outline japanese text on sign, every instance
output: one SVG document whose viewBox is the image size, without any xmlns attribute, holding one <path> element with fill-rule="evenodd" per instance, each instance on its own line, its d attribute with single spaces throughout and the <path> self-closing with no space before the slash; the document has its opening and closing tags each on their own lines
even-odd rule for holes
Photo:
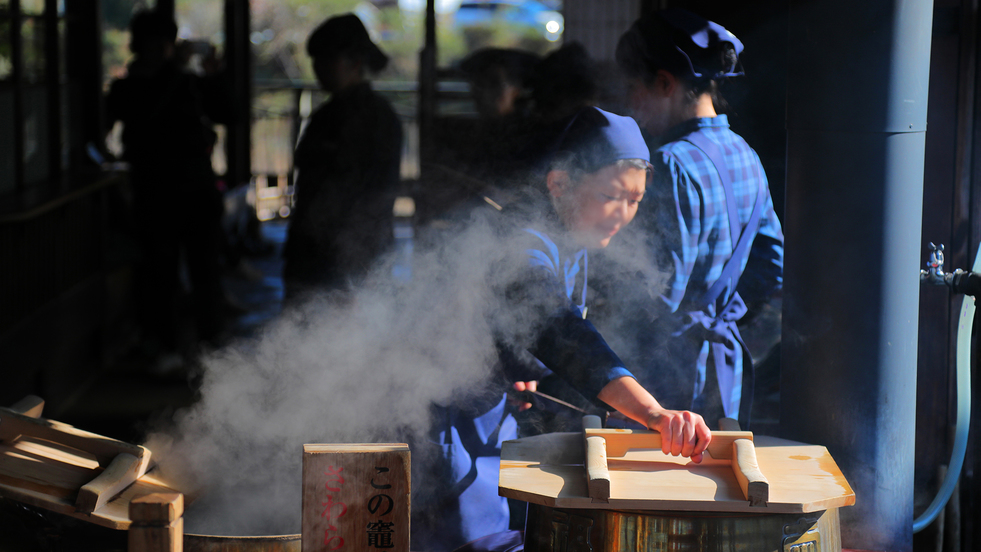
<svg viewBox="0 0 981 552">
<path fill-rule="evenodd" d="M 368 541 L 368 546 L 381 549 L 394 547 L 394 529 L 395 523 L 381 519 L 374 521 L 368 523 L 366 528 Z M 391 513 L 394 507 L 394 500 L 387 494 L 380 492 L 375 494 L 368 500 L 367 507 L 370 514 L 377 515 L 381 518 Z M 393 485 L 382 482 L 378 484 L 373 477 L 370 482 L 372 488 L 379 491 L 383 491 L 391 489 Z M 381 479 L 380 475 L 389 472 L 389 468 L 375 466 L 376 478 Z"/>
<path fill-rule="evenodd" d="M 344 546 L 344 539 L 339 534 L 331 534 L 339 532 L 338 528 L 334 525 L 333 521 L 342 517 L 348 512 L 348 506 L 344 503 L 340 501 L 335 501 L 335 497 L 331 494 L 327 494 L 327 501 L 322 503 L 324 509 L 321 517 L 327 518 L 328 524 L 324 536 L 324 545 L 328 551 L 338 550 Z M 327 471 L 323 473 L 326 477 L 325 487 L 328 493 L 340 493 L 341 487 L 344 483 L 344 478 L 342 474 L 343 467 L 328 466 Z"/>
</svg>

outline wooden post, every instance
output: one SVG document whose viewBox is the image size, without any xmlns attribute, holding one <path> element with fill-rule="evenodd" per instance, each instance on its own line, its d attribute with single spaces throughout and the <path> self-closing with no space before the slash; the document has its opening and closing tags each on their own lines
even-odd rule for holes
<svg viewBox="0 0 981 552">
<path fill-rule="evenodd" d="M 306 444 L 303 451 L 302 550 L 308 552 L 386 549 L 396 552 L 409 552 L 410 480 L 410 453 L 407 444 Z"/>
<path fill-rule="evenodd" d="M 179 493 L 156 493 L 134 499 L 130 504 L 129 514 L 132 522 L 128 534 L 128 552 L 183 552 L 183 514 L 184 506 L 183 495 Z"/>
</svg>

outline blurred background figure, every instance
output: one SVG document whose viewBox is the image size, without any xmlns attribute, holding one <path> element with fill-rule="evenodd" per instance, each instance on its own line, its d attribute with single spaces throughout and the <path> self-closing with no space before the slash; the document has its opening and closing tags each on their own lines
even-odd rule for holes
<svg viewBox="0 0 981 552">
<path fill-rule="evenodd" d="M 173 19 L 155 11 L 136 12 L 131 21 L 131 49 L 136 58 L 129 64 L 126 77 L 113 81 L 106 103 L 111 121 L 123 122 L 122 142 L 125 160 L 130 163 L 135 227 L 142 253 L 136 272 L 138 318 L 151 352 L 176 352 L 198 339 L 216 340 L 223 328 L 222 309 L 225 302 L 220 279 L 219 254 L 221 239 L 222 196 L 216 185 L 211 157 L 216 138 L 212 122 L 226 122 L 232 117 L 220 78 L 204 78 L 184 71 L 177 53 L 177 27 Z M 186 267 L 195 330 L 188 337 L 179 322 L 182 312 L 181 256 Z M 213 57 L 207 68 L 214 72 L 218 63 Z"/>
<path fill-rule="evenodd" d="M 484 48 L 465 57 L 460 64 L 460 69 L 470 84 L 475 107 L 480 121 L 485 124 L 497 121 L 523 117 L 527 115 L 530 86 L 533 69 L 539 58 L 535 54 L 521 50 L 498 48 Z"/>
<path fill-rule="evenodd" d="M 519 154 L 527 132 L 531 106 L 530 85 L 534 68 L 539 59 L 537 55 L 523 50 L 500 48 L 484 48 L 474 52 L 460 61 L 459 71 L 469 84 L 473 104 L 477 118 L 446 118 L 438 140 L 440 144 L 437 163 L 469 179 L 468 192 L 482 192 L 489 186 L 506 188 L 520 180 L 523 167 Z"/>
<path fill-rule="evenodd" d="M 364 276 L 373 260 L 392 243 L 393 202 L 398 185 L 402 144 L 401 125 L 388 102 L 373 91 L 367 78 L 368 72 L 378 72 L 386 66 L 388 58 L 372 41 L 357 15 L 347 14 L 328 19 L 310 34 L 307 45 L 317 79 L 331 98 L 314 112 L 296 147 L 294 163 L 297 174 L 294 211 L 284 254 L 284 280 L 288 302 L 310 292 L 323 289 L 344 289 Z"/>
<path fill-rule="evenodd" d="M 515 49 L 485 48 L 472 53 L 461 61 L 460 69 L 469 82 L 474 103 L 478 116 L 475 132 L 471 139 L 460 141 L 464 146 L 463 159 L 467 174 L 491 185 L 504 188 L 524 184 L 521 178 L 524 167 L 519 152 L 528 129 L 532 73 L 540 57 L 529 52 Z"/>
<path fill-rule="evenodd" d="M 551 153 L 555 143 L 564 132 L 574 114 L 586 107 L 597 106 L 599 94 L 598 74 L 596 65 L 580 42 L 571 42 L 552 52 L 536 64 L 532 81 L 532 110 L 526 133 L 517 154 L 523 161 L 525 169 L 543 169 L 542 165 Z"/>
<path fill-rule="evenodd" d="M 596 65 L 582 45 L 577 42 L 570 42 L 548 55 L 537 64 L 534 73 L 533 87 L 534 113 L 540 123 L 553 124 L 557 121 L 565 120 L 585 107 L 596 105 L 599 97 L 598 74 Z"/>
</svg>

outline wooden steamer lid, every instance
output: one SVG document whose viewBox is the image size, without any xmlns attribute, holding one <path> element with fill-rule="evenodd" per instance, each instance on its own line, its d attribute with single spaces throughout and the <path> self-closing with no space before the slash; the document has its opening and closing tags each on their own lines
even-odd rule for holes
<svg viewBox="0 0 981 552">
<path fill-rule="evenodd" d="M 730 460 L 719 460 L 706 456 L 701 464 L 695 464 L 688 459 L 666 455 L 658 450 L 629 450 L 623 458 L 609 458 L 610 496 L 607 503 L 590 498 L 584 471 L 583 435 L 579 433 L 555 433 L 504 442 L 502 450 L 499 489 L 500 495 L 540 505 L 561 508 L 786 514 L 810 513 L 855 504 L 854 493 L 825 447 L 762 436 L 754 437 L 759 468 L 769 481 L 769 498 L 765 506 L 750 506 L 733 473 Z"/>
<path fill-rule="evenodd" d="M 841 551 L 838 507 L 854 504 L 854 494 L 826 448 L 768 437 L 756 437 L 754 450 L 763 486 L 767 486 L 765 503 L 747 500 L 754 496 L 736 478 L 740 471 L 733 457 L 723 459 L 706 456 L 701 464 L 663 454 L 658 449 L 624 451 L 611 440 L 611 457 L 603 459 L 602 484 L 593 488 L 592 496 L 608 496 L 608 500 L 590 497 L 589 479 L 596 484 L 595 461 L 594 448 L 587 460 L 585 449 L 594 445 L 595 432 L 586 429 L 584 433 L 556 433 L 504 442 L 499 485 L 500 495 L 529 502 L 525 539 L 525 552 L 541 552 L 559 549 L 623 552 L 645 549 L 714 552 L 733 550 L 812 550 L 816 552 Z M 717 456 L 725 456 L 725 447 L 714 446 Z M 730 436 L 719 435 L 716 445 Z"/>
<path fill-rule="evenodd" d="M 148 449 L 78 429 L 70 425 L 40 417 L 44 402 L 36 397 L 29 397 L 10 408 L 0 408 L 0 496 L 26 504 L 63 514 L 107 528 L 124 530 L 130 527 L 129 505 L 133 499 L 155 493 L 175 493 L 179 491 L 156 472 Z"/>
</svg>

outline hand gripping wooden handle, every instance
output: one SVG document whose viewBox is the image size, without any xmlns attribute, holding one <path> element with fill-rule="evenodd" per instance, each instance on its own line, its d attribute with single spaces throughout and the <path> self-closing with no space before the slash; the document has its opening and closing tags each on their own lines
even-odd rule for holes
<svg viewBox="0 0 981 552">
<path fill-rule="evenodd" d="M 586 442 L 586 467 L 589 495 L 592 499 L 608 501 L 610 497 L 610 478 L 607 457 L 623 457 L 629 449 L 660 449 L 662 445 L 661 434 L 655 431 L 616 429 L 600 429 L 584 427 L 584 434 Z M 750 506 L 766 506 L 768 499 L 768 482 L 759 469 L 751 432 L 745 431 L 714 431 L 707 451 L 715 459 L 728 459 L 745 498 L 750 502 Z"/>
<path fill-rule="evenodd" d="M 607 442 L 607 453 L 609 457 L 622 457 L 630 449 L 662 449 L 662 444 L 660 432 L 647 430 L 613 429 L 597 429 L 587 428 L 583 430 L 587 438 L 594 435 L 604 437 Z M 745 431 L 712 431 L 712 439 L 707 450 L 714 459 L 732 459 L 732 441 L 739 439 L 753 440 L 753 432 Z"/>
</svg>

